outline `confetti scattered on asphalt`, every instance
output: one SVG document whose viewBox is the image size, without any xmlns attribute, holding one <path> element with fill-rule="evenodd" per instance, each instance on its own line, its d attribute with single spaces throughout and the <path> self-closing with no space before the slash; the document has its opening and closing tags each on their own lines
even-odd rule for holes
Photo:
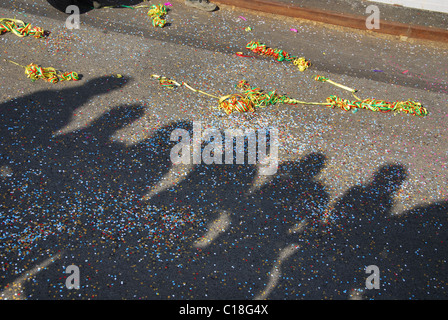
<svg viewBox="0 0 448 320">
<path fill-rule="evenodd" d="M 196 12 L 179 1 L 169 2 L 169 23 L 163 28 L 151 28 L 146 9 L 125 10 L 111 9 L 92 10 L 81 15 L 81 29 L 69 30 L 64 27 L 65 16 L 42 2 L 10 1 L 0 15 L 25 20 L 52 32 L 45 40 L 0 35 L 0 51 L 4 57 L 25 65 L 29 59 L 43 65 L 56 65 L 65 70 L 77 70 L 82 77 L 77 83 L 60 83 L 56 87 L 41 83 L 33 83 L 9 64 L 1 63 L 0 82 L 1 111 L 0 198 L 0 298 L 17 299 L 306 299 L 444 299 L 448 298 L 447 260 L 448 164 L 447 141 L 447 49 L 389 39 L 377 39 L 358 32 L 350 33 L 316 25 L 223 8 L 213 13 Z M 394 114 L 350 113 L 321 106 L 276 106 L 263 108 L 252 114 L 226 114 L 216 108 L 217 100 L 187 90 L 162 88 L 149 75 L 162 74 L 217 96 L 236 93 L 235 84 L 243 78 L 253 85 L 308 101 L 321 101 L 338 90 L 312 80 L 318 71 L 367 95 L 393 100 L 415 99 L 422 102 L 431 114 L 425 119 Z M 279 133 L 279 167 L 273 175 L 260 178 L 257 164 L 198 164 L 179 171 L 170 161 L 171 133 L 180 127 L 192 134 L 193 122 L 201 122 L 203 129 L 255 131 L 275 127 Z M 234 54 L 256 37 L 280 48 L 309 57 L 313 65 L 303 73 L 271 59 L 240 57 Z M 367 265 L 377 265 L 381 273 L 381 290 L 365 289 Z M 80 267 L 80 290 L 67 290 L 65 269 L 71 264 Z M 171 178 L 156 192 L 150 193 L 167 175 Z"/>
</svg>

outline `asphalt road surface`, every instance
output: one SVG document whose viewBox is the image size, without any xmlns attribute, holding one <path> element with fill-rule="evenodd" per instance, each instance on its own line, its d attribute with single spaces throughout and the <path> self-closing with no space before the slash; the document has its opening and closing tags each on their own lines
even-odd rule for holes
<svg viewBox="0 0 448 320">
<path fill-rule="evenodd" d="M 16 18 L 50 32 L 45 38 L 19 37 L 8 31 L 0 36 L 0 127 L 1 133 L 0 270 L 0 295 L 2 299 L 131 299 L 166 300 L 239 299 L 243 300 L 352 299 L 448 299 L 447 267 L 448 155 L 448 57 L 446 44 L 383 36 L 222 6 L 212 13 L 196 11 L 179 0 L 171 0 L 164 28 L 153 27 L 146 8 L 108 8 L 88 10 L 80 15 L 80 29 L 67 29 L 65 20 L 70 16 L 53 8 L 45 1 L 4 0 L 0 2 L 0 18 Z M 268 144 L 278 141 L 278 166 L 272 174 L 260 175 L 260 163 L 201 163 L 172 164 L 171 150 L 178 142 L 169 138 L 177 128 L 190 134 L 200 125 L 202 129 L 268 131 Z M 273 91 L 306 102 L 323 102 L 331 95 L 353 100 L 351 93 L 329 83 L 314 81 L 316 74 L 357 90 L 356 96 L 391 101 L 418 100 L 428 111 L 427 117 L 362 110 L 346 111 L 321 105 L 279 103 L 248 113 L 227 114 L 218 108 L 219 97 L 238 92 L 235 86 L 241 79 L 266 92 Z M 311 66 L 301 73 L 294 64 L 249 52 L 245 47 L 252 39 L 311 61 Z M 53 83 L 29 80 L 22 67 L 31 63 L 79 74 L 81 80 Z M 157 73 L 203 92 L 195 92 L 184 86 L 166 89 L 153 76 Z M 152 2 L 127 1 L 127 5 L 152 5 Z M 366 271 L 367 266 L 376 266 L 378 278 Z"/>
</svg>

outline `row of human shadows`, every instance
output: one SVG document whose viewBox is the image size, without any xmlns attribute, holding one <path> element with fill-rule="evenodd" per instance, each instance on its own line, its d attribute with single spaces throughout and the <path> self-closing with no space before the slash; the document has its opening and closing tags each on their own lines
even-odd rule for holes
<svg viewBox="0 0 448 320">
<path fill-rule="evenodd" d="M 323 184 L 316 178 L 327 162 L 325 154 L 311 153 L 296 161 L 281 163 L 276 173 L 269 182 L 257 189 L 252 189 L 257 173 L 257 165 L 195 165 L 186 178 L 143 203 L 115 205 L 99 214 L 86 212 L 79 219 L 87 226 L 91 223 L 97 227 L 82 238 L 99 238 L 103 231 L 113 229 L 113 224 L 130 216 L 119 210 L 129 205 L 137 211 L 148 204 L 158 207 L 195 211 L 207 223 L 188 230 L 182 239 L 184 250 L 175 258 L 168 252 L 159 252 L 157 258 L 147 258 L 151 250 L 137 250 L 130 256 L 127 249 L 141 240 L 142 234 L 112 235 L 100 251 L 82 246 L 87 241 L 63 234 L 46 241 L 41 241 L 22 263 L 36 259 L 45 249 L 68 248 L 72 258 L 81 261 L 90 254 L 98 257 L 91 267 L 97 270 L 94 277 L 99 283 L 108 283 L 108 274 L 119 272 L 132 291 L 109 288 L 95 292 L 100 297 L 122 297 L 129 294 L 162 298 L 169 296 L 201 298 L 295 298 L 348 297 L 350 288 L 364 288 L 364 267 L 374 263 L 380 268 L 387 291 L 381 291 L 384 297 L 408 297 L 445 296 L 439 275 L 444 267 L 446 232 L 438 227 L 446 219 L 447 203 L 443 202 L 422 206 L 396 216 L 390 215 L 395 193 L 406 178 L 406 168 L 399 164 L 386 164 L 377 171 L 370 183 L 352 188 L 328 210 L 330 200 Z M 91 97 L 120 88 L 124 84 L 119 79 L 99 78 L 90 82 L 89 86 L 39 92 L 2 103 L 2 166 L 12 166 L 13 178 L 1 185 L 5 195 L 4 212 L 12 208 L 22 209 L 37 203 L 51 213 L 38 219 L 42 222 L 64 212 L 63 206 L 81 197 L 83 202 L 95 206 L 102 202 L 121 203 L 130 193 L 142 197 L 173 168 L 170 159 L 170 150 L 176 142 L 170 141 L 170 133 L 177 128 L 191 129 L 190 121 L 173 123 L 155 131 L 152 137 L 131 147 L 109 140 L 113 133 L 142 116 L 145 110 L 140 106 L 120 106 L 105 114 L 88 126 L 68 134 L 55 136 L 51 134 L 70 122 L 74 111 Z M 37 168 L 40 173 L 36 186 L 44 180 L 46 196 L 36 198 L 32 185 L 25 194 L 17 191 L 12 182 Z M 214 221 L 224 221 L 224 226 L 205 246 L 195 246 Z M 36 288 L 50 276 L 56 282 L 60 273 L 38 274 L 34 287 L 36 294 L 45 297 L 50 292 Z M 14 279 L 14 273 L 6 273 L 4 283 Z M 60 267 L 70 262 L 62 259 L 54 264 Z M 363 293 L 368 296 L 379 293 L 371 290 Z M 303 222 L 303 231 L 293 228 Z M 93 289 L 84 287 L 86 295 Z M 154 271 L 148 279 L 148 268 Z M 30 221 L 37 217 L 28 213 Z M 158 295 L 154 296 L 154 286 L 158 289 Z M 151 281 L 153 286 L 140 285 Z M 12 259 L 14 252 L 5 256 Z M 272 281 L 273 274 L 278 278 Z"/>
</svg>

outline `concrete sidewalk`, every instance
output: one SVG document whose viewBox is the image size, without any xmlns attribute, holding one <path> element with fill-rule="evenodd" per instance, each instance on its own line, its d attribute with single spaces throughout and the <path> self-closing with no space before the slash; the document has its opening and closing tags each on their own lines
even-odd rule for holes
<svg viewBox="0 0 448 320">
<path fill-rule="evenodd" d="M 261 0 L 253 0 L 249 1 L 237 0 L 216 0 L 215 3 L 227 5 L 270 13 L 315 21 L 364 30 L 367 30 L 366 25 L 366 18 L 372 14 L 366 12 L 366 8 L 370 5 L 376 5 L 380 11 L 380 28 L 371 30 L 372 32 L 444 42 L 448 42 L 448 14 L 444 13 L 403 7 L 362 0 L 271 0 L 267 1 Z"/>
</svg>

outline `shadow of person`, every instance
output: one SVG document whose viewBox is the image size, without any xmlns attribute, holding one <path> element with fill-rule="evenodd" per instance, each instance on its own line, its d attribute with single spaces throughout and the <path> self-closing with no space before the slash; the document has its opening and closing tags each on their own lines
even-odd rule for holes
<svg viewBox="0 0 448 320">
<path fill-rule="evenodd" d="M 71 109 L 88 98 L 91 93 L 98 94 L 92 84 L 101 85 L 101 81 L 91 83 L 90 89 L 85 92 L 80 87 L 62 90 L 58 92 L 40 92 L 5 103 L 2 127 L 7 137 L 7 144 L 2 144 L 2 158 L 11 168 L 11 175 L 3 177 L 1 186 L 3 198 L 2 205 L 3 220 L 12 222 L 1 225 L 3 240 L 2 261 L 6 262 L 1 284 L 10 283 L 17 275 L 18 270 L 23 270 L 41 257 L 56 252 L 66 252 L 66 256 L 55 263 L 55 267 L 75 263 L 84 266 L 89 254 L 100 256 L 104 261 L 117 257 L 112 254 L 120 250 L 126 251 L 125 239 L 132 243 L 149 234 L 144 230 L 161 220 L 165 212 L 148 207 L 142 199 L 148 187 L 166 173 L 171 167 L 169 160 L 171 144 L 170 133 L 174 128 L 189 125 L 181 122 L 171 124 L 156 130 L 152 137 L 130 147 L 111 139 L 115 132 L 142 116 L 144 107 L 134 105 L 117 107 L 99 117 L 90 126 L 63 134 L 51 135 L 52 131 L 65 125 L 70 119 Z M 44 98 L 57 104 L 60 93 L 74 96 L 74 89 L 84 93 L 79 100 L 71 99 L 57 112 L 49 112 L 53 104 L 40 108 L 29 108 L 29 101 L 39 101 Z M 43 298 L 56 293 L 50 289 L 33 286 L 26 290 L 31 296 Z M 52 278 L 57 284 L 61 274 L 49 272 L 51 274 L 39 274 L 36 278 L 45 282 Z M 118 264 L 125 276 L 129 271 L 124 265 Z M 103 85 L 99 92 L 107 92 L 108 85 Z M 97 278 L 108 282 L 103 272 Z M 94 266 L 108 270 L 101 262 Z M 100 243 L 103 252 L 95 251 Z M 19 255 L 21 260 L 16 262 Z"/>
<path fill-rule="evenodd" d="M 386 165 L 379 169 L 369 184 L 353 187 L 336 203 L 330 211 L 324 207 L 328 205 L 328 201 L 323 201 L 317 216 L 311 215 L 312 223 L 306 225 L 301 233 L 296 234 L 296 240 L 300 245 L 297 253 L 291 256 L 288 262 L 289 268 L 284 269 L 283 278 L 288 280 L 282 288 L 288 288 L 287 295 L 292 298 L 323 299 L 347 299 L 351 289 L 360 287 L 359 283 L 362 276 L 359 272 L 360 267 L 364 272 L 365 264 L 361 257 L 369 257 L 372 253 L 372 237 L 379 234 L 377 227 L 384 225 L 384 221 L 393 204 L 393 195 L 406 177 L 406 169 L 400 165 Z M 285 292 L 274 289 L 268 298 L 275 299 L 285 298 Z M 307 206 L 304 206 L 304 212 L 307 212 Z M 325 224 L 320 223 L 325 220 Z"/>
<path fill-rule="evenodd" d="M 394 203 L 394 197 L 396 192 L 407 177 L 407 171 L 405 167 L 399 164 L 383 165 L 375 174 L 371 183 L 367 185 L 358 186 L 350 189 L 334 207 L 329 218 L 338 225 L 338 219 L 344 226 L 349 226 L 352 221 L 356 223 L 361 220 L 368 220 L 371 224 L 377 219 L 382 219 L 389 213 Z"/>
<path fill-rule="evenodd" d="M 238 194 L 242 194 L 243 187 L 251 177 L 252 166 L 212 165 L 199 165 L 183 180 L 145 200 L 131 195 L 139 192 L 134 190 L 135 179 L 146 173 L 150 179 L 159 181 L 171 168 L 170 157 L 170 148 L 175 142 L 170 141 L 170 133 L 175 129 L 183 128 L 190 131 L 191 125 L 187 122 L 176 122 L 160 129 L 149 139 L 135 146 L 127 148 L 108 142 L 106 138 L 120 125 L 119 119 L 130 118 L 123 109 L 117 117 L 108 115 L 97 121 L 90 127 L 68 135 L 60 140 L 68 139 L 64 148 L 71 148 L 67 157 L 77 159 L 85 156 L 76 166 L 80 174 L 76 177 L 90 185 L 83 183 L 78 193 L 72 187 L 70 192 L 78 197 L 77 202 L 83 203 L 80 209 L 88 212 L 74 219 L 81 219 L 84 229 L 89 229 L 82 236 L 81 242 L 78 238 L 66 239 L 73 246 L 70 253 L 73 263 L 86 270 L 97 269 L 95 280 L 104 283 L 111 283 L 106 274 L 119 271 L 121 280 L 125 279 L 126 284 L 141 295 L 155 294 L 148 287 L 134 285 L 142 280 L 133 273 L 138 270 L 141 276 L 147 275 L 149 269 L 154 271 L 153 283 L 159 286 L 159 297 L 173 295 L 172 288 L 165 286 L 165 280 L 178 276 L 173 274 L 173 262 L 180 253 L 177 249 L 189 244 L 189 251 L 193 243 L 201 234 L 203 222 L 215 217 L 222 207 L 233 208 Z M 130 292 L 114 291 L 112 287 L 108 287 L 97 295 L 108 298 L 128 296 Z M 135 172 L 131 162 L 136 159 L 142 162 L 149 161 L 142 171 Z M 188 221 L 189 214 L 194 218 L 191 229 L 183 230 L 183 221 Z M 85 146 L 81 141 L 98 137 L 92 147 Z M 84 259 L 90 255 L 99 257 L 87 267 Z M 98 244 L 101 244 L 101 252 L 95 252 Z M 114 128 L 104 130 L 108 123 Z M 64 262 L 57 262 L 55 266 L 60 266 Z M 74 145 L 69 145 L 72 140 L 76 141 Z M 130 187 L 132 192 L 126 192 Z M 89 293 L 95 294 L 88 288 Z"/>
<path fill-rule="evenodd" d="M 255 176 L 257 171 L 256 165 L 252 164 L 226 164 L 226 162 L 206 164 L 201 158 L 201 163 L 195 164 L 191 163 L 185 166 L 187 168 L 186 175 L 178 175 L 170 186 L 153 195 L 147 202 L 155 205 L 164 207 L 181 208 L 188 207 L 190 211 L 200 212 L 200 223 L 190 236 L 189 242 L 190 247 L 195 247 L 194 243 L 201 238 L 214 221 L 219 221 L 221 218 L 226 220 L 224 229 L 228 227 L 229 223 L 234 223 L 242 215 L 241 211 L 245 192 L 249 187 Z M 203 143 L 201 149 L 201 155 L 204 155 L 204 148 L 207 143 Z M 207 240 L 212 243 L 216 238 Z M 220 232 L 215 235 L 218 237 Z"/>
<path fill-rule="evenodd" d="M 353 187 L 338 201 L 329 214 L 330 230 L 328 237 L 315 241 L 313 246 L 309 246 L 299 255 L 293 256 L 291 263 L 296 267 L 287 270 L 284 276 L 294 280 L 290 286 L 289 296 L 313 299 L 386 299 L 441 298 L 446 297 L 443 287 L 444 279 L 440 271 L 447 253 L 446 246 L 442 245 L 448 234 L 440 226 L 447 222 L 447 203 L 443 202 L 414 209 L 406 213 L 398 215 L 391 214 L 395 194 L 407 177 L 407 169 L 399 164 L 386 164 L 378 170 L 369 184 Z M 368 289 L 366 266 L 378 266 L 380 285 L 379 289 Z M 283 295 L 279 292 L 273 292 L 272 298 L 278 298 Z M 423 214 L 417 212 L 425 212 L 427 216 Z"/>
<path fill-rule="evenodd" d="M 221 299 L 251 299 L 264 290 L 269 279 L 269 274 L 280 260 L 285 260 L 284 265 L 288 265 L 287 258 L 281 254 L 282 250 L 294 242 L 289 231 L 302 218 L 313 218 L 318 215 L 318 208 L 324 207 L 328 198 L 323 185 L 316 181 L 316 177 L 324 165 L 325 155 L 315 153 L 307 156 L 299 161 L 282 164 L 278 169 L 276 175 L 269 184 L 254 192 L 247 194 L 257 174 L 257 167 L 253 165 L 198 165 L 190 176 L 171 190 L 172 195 L 163 196 L 164 200 L 170 203 L 176 203 L 172 197 L 180 198 L 191 206 L 205 211 L 205 223 L 194 230 L 196 239 L 205 241 L 195 241 L 194 236 L 189 240 L 192 249 L 175 262 L 179 268 L 175 277 L 170 277 L 168 271 L 158 272 L 157 278 L 165 282 L 165 289 L 159 289 L 165 294 L 169 294 L 170 286 L 166 279 L 175 279 L 176 283 L 184 283 L 185 289 L 177 287 L 176 296 L 186 298 Z"/>
<path fill-rule="evenodd" d="M 28 122 L 20 114 L 18 120 L 12 123 L 20 124 L 22 128 L 17 128 L 18 136 L 14 135 L 9 139 L 7 145 L 2 145 L 2 160 L 7 160 L 6 164 L 11 167 L 11 175 L 2 179 L 1 187 L 5 194 L 5 198 L 2 204 L 6 217 L 14 212 L 21 212 L 20 218 L 14 224 L 3 226 L 5 228 L 15 228 L 18 232 L 11 234 L 5 232 L 10 240 L 17 241 L 13 235 L 31 238 L 33 234 L 38 241 L 40 237 L 39 231 L 44 227 L 33 227 L 27 236 L 21 234 L 28 228 L 27 224 L 45 226 L 46 232 L 56 234 L 55 225 L 59 221 L 63 221 L 69 225 L 76 222 L 73 215 L 76 211 L 79 219 L 85 219 L 89 214 L 83 215 L 75 209 L 90 197 L 101 189 L 107 191 L 112 185 L 109 179 L 115 179 L 115 175 L 108 173 L 117 170 L 114 166 L 116 160 L 112 163 L 106 163 L 105 158 L 109 160 L 124 148 L 113 148 L 113 144 L 108 139 L 111 133 L 129 120 L 126 116 L 136 116 L 142 113 L 136 105 L 128 108 L 114 109 L 96 121 L 93 127 L 53 137 L 50 130 L 53 126 L 51 115 L 44 113 L 48 122 L 40 114 L 43 109 L 31 108 L 38 116 L 29 117 L 36 120 Z M 17 254 L 17 250 L 24 255 L 32 249 L 37 244 L 33 241 L 23 246 L 29 248 L 25 251 L 20 244 L 9 252 Z M 70 117 L 61 115 L 61 118 L 54 119 L 56 123 Z M 42 128 L 42 123 L 48 124 Z M 38 133 L 33 137 L 33 131 Z M 81 206 L 89 206 L 85 203 Z"/>
<path fill-rule="evenodd" d="M 283 220 L 287 219 L 290 223 L 299 221 L 303 219 L 308 219 L 310 223 L 315 224 L 319 221 L 322 210 L 328 203 L 328 195 L 323 184 L 319 182 L 316 178 L 325 166 L 326 156 L 320 153 L 312 153 L 305 156 L 298 161 L 289 161 L 281 164 L 276 177 L 272 182 L 261 188 L 258 194 L 253 199 L 257 202 L 263 202 L 258 205 L 271 215 L 276 215 Z"/>
<path fill-rule="evenodd" d="M 448 200 L 425 204 L 423 204 L 399 214 L 392 215 L 389 222 L 382 226 L 384 236 L 383 247 L 378 248 L 378 254 L 381 258 L 379 264 L 381 280 L 379 290 L 365 290 L 367 298 L 374 297 L 401 299 L 430 299 L 437 300 L 441 299 L 446 300 L 448 296 L 446 288 L 447 282 L 447 271 L 446 258 L 448 254 L 448 231 L 446 227 L 448 223 Z"/>
<path fill-rule="evenodd" d="M 277 172 L 277 176 L 257 192 L 251 196 L 252 216 L 250 220 L 252 228 L 252 248 L 257 248 L 256 252 L 252 249 L 251 255 L 258 254 L 256 265 L 259 282 L 254 281 L 252 285 L 255 289 L 250 297 L 257 299 L 270 299 L 273 293 L 283 286 L 284 270 L 291 268 L 291 258 L 303 251 L 303 247 L 309 245 L 299 237 L 306 231 L 310 237 L 320 236 L 316 229 L 320 227 L 322 217 L 329 200 L 329 196 L 323 184 L 318 181 L 318 176 L 325 166 L 326 156 L 321 153 L 311 153 L 296 161 L 290 161 L 282 163 Z M 284 292 L 280 290 L 281 299 L 285 298 Z"/>
<path fill-rule="evenodd" d="M 54 88 L 56 89 L 38 91 L 28 95 L 11 99 L 0 104 L 0 109 L 2 113 L 2 117 L 0 129 L 0 133 L 2 137 L 2 156 L 9 154 L 15 154 L 21 158 L 20 148 L 24 153 L 26 149 L 32 149 L 32 145 L 43 145 L 47 144 L 52 135 L 60 129 L 67 125 L 73 117 L 74 111 L 88 102 L 93 97 L 111 93 L 124 87 L 129 79 L 124 78 L 120 79 L 113 77 L 100 77 L 87 81 L 81 81 L 79 85 L 75 85 L 62 89 Z"/>
<path fill-rule="evenodd" d="M 0 128 L 0 133 L 2 140 L 0 147 L 0 167 L 11 179 L 6 181 L 21 183 L 19 180 L 25 175 L 29 177 L 29 172 L 36 172 L 32 175 L 38 180 L 38 174 L 44 170 L 58 171 L 57 166 L 41 168 L 52 158 L 46 155 L 60 156 L 54 151 L 58 146 L 58 142 L 62 141 L 58 137 L 54 138 L 54 133 L 65 126 L 73 119 L 75 110 L 84 105 L 94 96 L 106 94 L 122 88 L 126 83 L 126 79 L 118 79 L 111 77 L 101 77 L 69 88 L 39 91 L 25 96 L 14 98 L 0 104 L 1 115 Z M 8 184 L 1 184 L 6 188 Z"/>
</svg>

